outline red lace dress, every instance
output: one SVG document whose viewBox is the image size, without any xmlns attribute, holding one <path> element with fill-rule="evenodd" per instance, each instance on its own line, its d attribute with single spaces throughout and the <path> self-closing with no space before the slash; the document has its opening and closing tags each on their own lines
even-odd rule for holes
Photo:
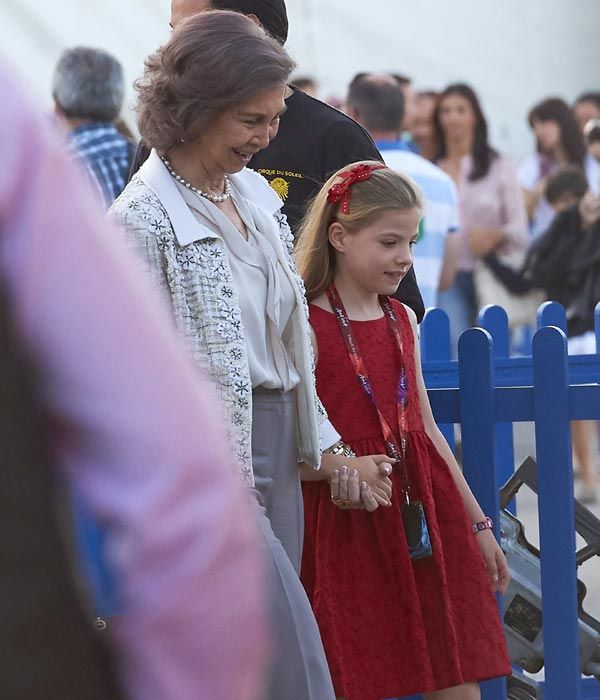
<svg viewBox="0 0 600 700">
<path fill-rule="evenodd" d="M 396 469 L 392 476 L 395 495 L 392 507 L 374 511 L 342 510 L 332 504 L 327 482 L 305 482 L 303 486 L 305 510 L 305 536 L 301 575 L 320 628 L 337 695 L 352 700 L 379 700 L 432 691 L 512 673 L 494 595 L 462 499 L 449 469 L 424 430 L 417 394 L 411 325 L 403 305 L 394 303 L 405 342 L 405 361 L 409 385 L 408 445 L 409 475 L 413 497 L 423 500 L 434 553 L 432 557 L 414 561 L 409 558 L 399 506 L 401 483 Z M 311 322 L 318 340 L 317 390 L 334 426 L 357 455 L 386 453 L 380 426 L 373 407 L 356 379 L 334 314 L 311 305 Z M 397 425 L 395 397 L 399 367 L 398 351 L 385 317 L 374 321 L 352 322 L 352 329 L 362 353 L 380 409 L 391 426 Z"/>
</svg>

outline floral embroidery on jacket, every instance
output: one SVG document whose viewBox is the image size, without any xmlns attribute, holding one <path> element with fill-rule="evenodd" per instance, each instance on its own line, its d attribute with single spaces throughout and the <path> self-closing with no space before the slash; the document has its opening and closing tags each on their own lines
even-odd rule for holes
<svg viewBox="0 0 600 700">
<path fill-rule="evenodd" d="M 253 485 L 251 449 L 252 405 L 252 390 L 238 297 L 224 243 L 220 238 L 207 237 L 180 247 L 167 213 L 157 196 L 137 174 L 110 210 L 110 215 L 123 228 L 129 246 L 135 248 L 145 261 L 153 286 L 158 288 L 195 360 L 215 380 L 222 402 L 227 435 L 240 467 L 244 484 Z M 285 255 L 304 298 L 304 286 L 293 261 L 293 237 L 285 216 L 275 215 Z M 303 379 L 312 384 L 315 408 L 321 421 L 327 417 L 316 396 L 314 375 Z M 311 359 L 307 364 L 315 369 L 307 323 L 303 352 Z"/>
</svg>

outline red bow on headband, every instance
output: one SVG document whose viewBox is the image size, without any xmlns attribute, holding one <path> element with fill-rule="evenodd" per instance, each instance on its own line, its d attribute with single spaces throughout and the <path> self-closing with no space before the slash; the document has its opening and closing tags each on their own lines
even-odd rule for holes
<svg viewBox="0 0 600 700">
<path fill-rule="evenodd" d="M 354 183 L 364 181 L 369 179 L 373 171 L 387 167 L 381 164 L 376 165 L 362 164 L 354 166 L 349 170 L 343 172 L 339 175 L 344 181 L 334 184 L 328 191 L 328 195 L 327 199 L 329 203 L 340 203 L 340 209 L 343 214 L 348 215 L 350 210 L 350 188 Z"/>
</svg>

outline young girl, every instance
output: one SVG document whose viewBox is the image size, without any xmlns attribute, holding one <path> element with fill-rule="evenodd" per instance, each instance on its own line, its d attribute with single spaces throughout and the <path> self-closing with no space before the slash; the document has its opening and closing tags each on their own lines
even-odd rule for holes
<svg viewBox="0 0 600 700">
<path fill-rule="evenodd" d="M 300 237 L 298 260 L 306 285 L 317 350 L 317 387 L 334 426 L 357 455 L 387 453 L 394 462 L 392 506 L 371 511 L 338 509 L 325 482 L 304 483 L 306 527 L 302 567 L 303 579 L 319 624 L 337 695 L 348 700 L 373 700 L 424 693 L 426 699 L 473 700 L 480 698 L 478 681 L 509 674 L 511 669 L 493 592 L 505 593 L 509 578 L 506 560 L 490 529 L 492 524 L 479 507 L 433 418 L 421 372 L 415 316 L 411 310 L 390 297 L 410 267 L 423 204 L 415 185 L 407 178 L 379 164 L 366 162 L 347 167 L 328 181 L 308 211 Z"/>
</svg>

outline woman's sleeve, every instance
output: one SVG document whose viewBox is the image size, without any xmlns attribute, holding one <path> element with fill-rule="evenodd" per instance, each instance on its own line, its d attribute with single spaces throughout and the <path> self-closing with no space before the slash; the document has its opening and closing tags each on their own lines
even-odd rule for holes
<svg viewBox="0 0 600 700">
<path fill-rule="evenodd" d="M 148 280 L 151 287 L 158 292 L 161 302 L 161 307 L 173 318 L 172 300 L 167 277 L 167 265 L 164 253 L 160 248 L 158 236 L 150 231 L 149 219 L 141 217 L 136 210 L 129 210 L 126 203 L 119 200 L 109 211 L 106 217 L 127 247 L 134 252 L 134 259 Z"/>
</svg>

